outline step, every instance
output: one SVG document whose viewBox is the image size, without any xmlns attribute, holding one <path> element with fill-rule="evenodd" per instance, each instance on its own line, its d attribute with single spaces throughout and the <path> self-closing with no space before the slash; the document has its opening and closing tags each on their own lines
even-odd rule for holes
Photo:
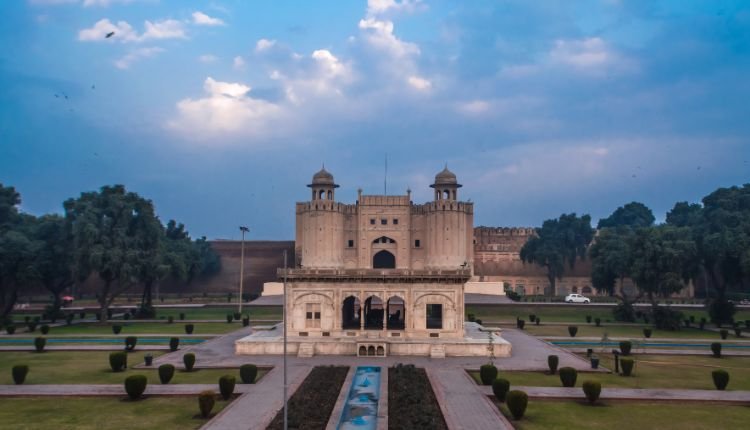
<svg viewBox="0 0 750 430">
<path fill-rule="evenodd" d="M 303 358 L 308 358 L 313 357 L 314 353 L 314 345 L 311 343 L 302 343 L 299 345 L 298 352 L 298 357 Z"/>
</svg>

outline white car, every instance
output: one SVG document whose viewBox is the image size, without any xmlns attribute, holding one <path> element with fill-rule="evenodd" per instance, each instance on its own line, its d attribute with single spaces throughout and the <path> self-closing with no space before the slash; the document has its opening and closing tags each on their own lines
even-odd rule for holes
<svg viewBox="0 0 750 430">
<path fill-rule="evenodd" d="M 568 303 L 583 303 L 587 304 L 590 303 L 590 299 L 586 297 L 579 294 L 570 294 L 565 297 L 565 302 Z"/>
</svg>

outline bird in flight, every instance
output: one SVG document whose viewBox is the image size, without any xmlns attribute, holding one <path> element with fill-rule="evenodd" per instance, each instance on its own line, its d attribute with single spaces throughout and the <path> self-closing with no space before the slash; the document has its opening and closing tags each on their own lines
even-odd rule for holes
<svg viewBox="0 0 750 430">
<path fill-rule="evenodd" d="M 109 38 L 113 36 L 116 33 L 113 31 L 108 33 L 107 33 L 105 37 L 105 38 Z"/>
</svg>

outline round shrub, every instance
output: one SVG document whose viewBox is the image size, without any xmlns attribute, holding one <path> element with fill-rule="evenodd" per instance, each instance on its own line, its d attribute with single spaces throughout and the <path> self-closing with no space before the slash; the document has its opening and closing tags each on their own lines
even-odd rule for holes
<svg viewBox="0 0 750 430">
<path fill-rule="evenodd" d="M 219 387 L 221 395 L 224 400 L 229 400 L 234 391 L 236 383 L 235 377 L 230 375 L 225 375 L 219 378 Z"/>
<path fill-rule="evenodd" d="M 719 358 L 721 357 L 722 344 L 718 342 L 713 342 L 710 347 L 714 357 Z"/>
<path fill-rule="evenodd" d="M 7 334 L 9 335 L 13 335 L 15 332 L 16 328 L 15 326 L 11 324 L 12 325 L 7 325 L 5 328 Z"/>
<path fill-rule="evenodd" d="M 523 330 L 525 326 L 525 320 L 521 319 L 517 319 L 517 328 Z"/>
<path fill-rule="evenodd" d="M 593 404 L 599 399 L 601 392 L 601 383 L 594 381 L 584 381 L 582 384 L 582 388 L 587 399 L 589 403 Z"/>
<path fill-rule="evenodd" d="M 147 384 L 147 377 L 144 375 L 131 375 L 126 378 L 124 384 L 126 392 L 131 400 L 135 400 L 141 397 L 145 391 Z"/>
<path fill-rule="evenodd" d="M 131 352 L 133 351 L 136 345 L 137 341 L 137 337 L 133 336 L 129 336 L 125 338 L 125 350 Z"/>
<path fill-rule="evenodd" d="M 474 322 L 475 320 L 475 314 L 471 313 L 468 313 L 467 316 L 467 320 L 470 322 Z"/>
<path fill-rule="evenodd" d="M 725 390 L 728 384 L 729 380 L 729 373 L 721 368 L 716 370 L 712 371 L 712 376 L 714 384 L 717 390 Z"/>
<path fill-rule="evenodd" d="M 480 378 L 483 385 L 491 385 L 493 381 L 497 378 L 498 371 L 496 367 L 492 364 L 485 364 L 480 367 Z"/>
<path fill-rule="evenodd" d="M 241 319 L 242 315 L 238 312 L 234 312 L 233 315 L 234 320 L 240 321 L 239 320 Z"/>
<path fill-rule="evenodd" d="M 42 337 L 37 337 L 34 339 L 34 343 L 36 351 L 37 352 L 43 352 L 46 345 L 46 338 Z"/>
<path fill-rule="evenodd" d="M 587 314 L 585 318 L 587 323 L 591 323 L 592 321 L 592 316 Z"/>
<path fill-rule="evenodd" d="M 84 312 L 80 312 L 79 314 L 79 318 L 81 319 L 85 319 L 86 315 L 86 313 Z"/>
<path fill-rule="evenodd" d="M 177 350 L 179 346 L 179 338 L 177 337 L 171 337 L 169 343 L 169 347 L 171 352 L 173 352 Z"/>
<path fill-rule="evenodd" d="M 558 370 L 560 378 L 563 387 L 574 387 L 576 383 L 577 377 L 577 372 L 575 368 L 569 367 L 563 367 Z"/>
<path fill-rule="evenodd" d="M 46 324 L 45 324 L 40 327 L 40 332 L 44 335 L 48 334 L 50 330 L 50 326 Z"/>
<path fill-rule="evenodd" d="M 199 407 L 202 418 L 208 418 L 215 404 L 215 399 L 216 395 L 214 391 L 208 390 L 200 393 L 198 397 Z"/>
<path fill-rule="evenodd" d="M 492 390 L 494 395 L 498 401 L 502 402 L 506 401 L 507 394 L 509 391 L 510 386 L 510 382 L 506 379 L 500 378 L 496 378 L 492 383 Z"/>
<path fill-rule="evenodd" d="M 626 356 L 630 355 L 632 348 L 632 343 L 629 341 L 620 341 L 619 344 L 620 350 L 622 354 L 622 355 Z"/>
<path fill-rule="evenodd" d="M 556 355 L 549 355 L 547 360 L 548 362 L 548 366 L 551 374 L 555 374 L 557 370 L 559 363 L 559 357 Z"/>
<path fill-rule="evenodd" d="M 534 314 L 530 314 L 529 317 L 529 321 L 533 323 L 536 319 L 536 315 Z"/>
<path fill-rule="evenodd" d="M 720 336 L 722 340 L 723 340 L 727 339 L 728 335 L 728 330 L 726 329 L 721 329 L 720 332 Z"/>
<path fill-rule="evenodd" d="M 19 385 L 23 384 L 25 380 L 29 370 L 29 365 L 17 365 L 12 367 L 12 376 L 15 384 Z"/>
<path fill-rule="evenodd" d="M 169 317 L 168 315 L 168 323 L 171 324 L 174 322 L 174 317 L 170 315 Z"/>
<path fill-rule="evenodd" d="M 248 327 L 250 324 L 249 316 L 244 316 L 242 319 L 242 323 L 243 327 Z"/>
<path fill-rule="evenodd" d="M 112 331 L 115 335 L 120 334 L 122 330 L 122 326 L 120 325 L 112 325 L 111 327 Z"/>
<path fill-rule="evenodd" d="M 131 316 L 131 314 L 127 313 L 126 312 L 123 316 L 124 320 L 130 320 Z"/>
<path fill-rule="evenodd" d="M 734 327 L 735 336 L 738 337 L 742 337 L 742 329 L 738 327 L 736 327 L 735 329 Z"/>
<path fill-rule="evenodd" d="M 117 372 L 124 371 L 127 366 L 127 354 L 124 352 L 112 352 L 109 356 L 109 360 L 110 366 L 113 372 Z"/>
<path fill-rule="evenodd" d="M 521 419 L 524 415 L 528 404 L 528 396 L 525 392 L 518 390 L 513 390 L 508 393 L 506 397 L 506 404 L 514 419 L 517 420 Z"/>
<path fill-rule="evenodd" d="M 250 364 L 241 365 L 239 370 L 241 379 L 243 383 L 247 384 L 251 384 L 255 383 L 255 380 L 257 376 L 258 370 L 256 365 Z"/>
<path fill-rule="evenodd" d="M 159 366 L 158 370 L 158 374 L 161 384 L 168 384 L 174 376 L 175 370 L 174 365 L 170 364 L 164 364 Z"/>
<path fill-rule="evenodd" d="M 193 333 L 194 329 L 194 325 L 192 324 L 186 324 L 184 328 L 186 333 L 187 334 L 189 335 Z"/>
<path fill-rule="evenodd" d="M 632 373 L 635 361 L 631 358 L 623 358 L 619 360 L 621 361 L 620 362 L 622 373 L 622 375 L 627 377 L 632 375 Z"/>
<path fill-rule="evenodd" d="M 65 318 L 66 324 L 67 325 L 71 325 L 74 318 L 74 315 L 72 314 L 67 314 Z"/>
<path fill-rule="evenodd" d="M 232 322 L 234 318 L 233 319 L 233 314 L 230 313 L 226 315 L 226 319 L 227 323 L 231 323 Z"/>
<path fill-rule="evenodd" d="M 185 314 L 184 312 L 179 314 L 179 319 L 181 320 L 185 320 Z"/>
<path fill-rule="evenodd" d="M 644 328 L 643 331 L 644 337 L 649 338 L 651 337 L 652 333 L 652 329 L 648 328 Z"/>
<path fill-rule="evenodd" d="M 196 359 L 195 354 L 193 353 L 187 353 L 183 355 L 183 361 L 185 368 L 185 370 L 189 372 L 193 369 Z"/>
<path fill-rule="evenodd" d="M 569 326 L 568 329 L 569 334 L 571 337 L 575 337 L 578 331 L 578 327 L 576 326 Z"/>
<path fill-rule="evenodd" d="M 538 327 L 539 324 L 540 326 L 541 318 L 537 316 L 535 322 L 535 323 Z"/>
<path fill-rule="evenodd" d="M 601 318 L 595 318 L 595 320 L 594 321 L 596 326 L 599 327 L 601 326 Z"/>
</svg>

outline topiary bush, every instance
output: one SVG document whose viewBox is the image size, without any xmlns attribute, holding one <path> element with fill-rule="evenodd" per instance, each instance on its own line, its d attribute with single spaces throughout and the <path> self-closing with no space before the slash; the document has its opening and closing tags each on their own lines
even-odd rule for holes
<svg viewBox="0 0 750 430">
<path fill-rule="evenodd" d="M 44 335 L 48 334 L 50 330 L 50 326 L 45 324 L 40 327 L 40 332 Z"/>
<path fill-rule="evenodd" d="M 65 318 L 66 325 L 72 325 L 72 322 L 74 318 L 74 314 L 67 314 Z"/>
<path fill-rule="evenodd" d="M 198 398 L 200 413 L 202 418 L 208 418 L 215 404 L 215 400 L 216 394 L 214 391 L 208 390 L 199 393 Z"/>
<path fill-rule="evenodd" d="M 529 317 L 529 321 L 533 323 L 536 319 L 536 315 L 534 314 L 530 314 Z"/>
<path fill-rule="evenodd" d="M 15 365 L 12 369 L 12 375 L 15 385 L 19 385 L 23 384 L 29 371 L 29 365 Z"/>
<path fill-rule="evenodd" d="M 475 320 L 475 314 L 471 313 L 468 313 L 467 316 L 468 321 L 470 322 L 474 322 Z"/>
<path fill-rule="evenodd" d="M 619 360 L 621 361 L 620 362 L 622 373 L 622 375 L 627 377 L 632 375 L 632 373 L 635 361 L 631 358 L 623 358 Z"/>
<path fill-rule="evenodd" d="M 15 325 L 9 324 L 11 325 L 6 325 L 5 329 L 7 334 L 9 335 L 13 335 L 14 334 L 16 329 Z"/>
<path fill-rule="evenodd" d="M 37 352 L 43 352 L 46 345 L 46 339 L 43 337 L 37 337 L 34 339 L 34 343 L 36 351 Z"/>
<path fill-rule="evenodd" d="M 620 350 L 623 356 L 629 356 L 631 352 L 632 348 L 632 342 L 628 341 L 620 341 L 619 344 Z"/>
<path fill-rule="evenodd" d="M 706 318 L 704 317 L 702 317 L 699 323 L 699 327 L 702 331 L 704 329 L 707 322 Z"/>
<path fill-rule="evenodd" d="M 591 323 L 592 321 L 592 316 L 587 314 L 585 318 L 587 323 Z"/>
<path fill-rule="evenodd" d="M 122 326 L 120 325 L 112 325 L 111 328 L 113 333 L 116 335 L 120 334 L 122 330 Z"/>
<path fill-rule="evenodd" d="M 595 318 L 595 320 L 594 321 L 596 326 L 599 327 L 601 326 L 601 318 Z"/>
<path fill-rule="evenodd" d="M 729 373 L 721 368 L 716 370 L 712 371 L 712 376 L 714 384 L 717 390 L 725 390 L 728 384 L 729 380 Z"/>
<path fill-rule="evenodd" d="M 187 353 L 183 355 L 183 361 L 185 368 L 185 370 L 189 372 L 193 369 L 196 359 L 195 354 L 193 353 Z"/>
<path fill-rule="evenodd" d="M 171 316 L 168 316 L 167 320 L 169 324 L 175 323 L 174 322 L 174 317 L 170 315 Z"/>
<path fill-rule="evenodd" d="M 578 327 L 576 326 L 569 326 L 568 329 L 569 334 L 571 337 L 575 337 L 578 331 Z"/>
<path fill-rule="evenodd" d="M 137 341 L 137 337 L 133 336 L 129 336 L 125 338 L 125 350 L 129 352 L 133 351 L 136 345 Z"/>
<path fill-rule="evenodd" d="M 131 316 L 129 313 L 125 313 L 123 316 L 123 319 L 126 320 L 130 320 Z"/>
<path fill-rule="evenodd" d="M 126 378 L 124 382 L 125 389 L 128 396 L 131 400 L 135 400 L 140 398 L 143 394 L 147 386 L 147 377 L 144 375 L 131 375 Z"/>
<path fill-rule="evenodd" d="M 537 316 L 535 322 L 535 323 L 537 326 L 540 325 L 541 319 L 539 316 Z"/>
<path fill-rule="evenodd" d="M 556 355 L 549 355 L 547 360 L 549 369 L 550 370 L 550 374 L 555 374 L 557 370 L 558 364 L 559 366 L 559 357 Z"/>
<path fill-rule="evenodd" d="M 722 344 L 718 342 L 713 342 L 710 347 L 714 357 L 719 358 L 721 357 Z"/>
<path fill-rule="evenodd" d="M 124 352 L 112 352 L 109 356 L 109 360 L 110 366 L 113 372 L 117 372 L 124 371 L 127 366 L 127 354 Z"/>
<path fill-rule="evenodd" d="M 482 320 L 480 319 L 476 319 L 475 322 L 476 324 L 481 325 L 482 325 Z"/>
<path fill-rule="evenodd" d="M 241 320 L 242 314 L 238 312 L 234 312 L 233 315 L 234 320 L 238 320 L 237 321 Z"/>
<path fill-rule="evenodd" d="M 193 333 L 194 329 L 194 325 L 192 324 L 186 324 L 184 328 L 186 333 L 187 334 L 189 335 Z"/>
<path fill-rule="evenodd" d="M 226 315 L 226 319 L 227 323 L 231 323 L 233 320 L 233 314 L 230 313 Z"/>
<path fill-rule="evenodd" d="M 513 390 L 508 393 L 506 397 L 506 404 L 514 419 L 517 420 L 521 419 L 524 415 L 528 404 L 528 396 L 525 392 L 518 390 Z"/>
<path fill-rule="evenodd" d="M 497 378 L 498 371 L 496 367 L 492 364 L 485 364 L 480 367 L 480 378 L 483 385 L 491 385 L 493 381 Z"/>
<path fill-rule="evenodd" d="M 37 322 L 33 321 L 29 321 L 28 323 L 27 321 L 27 328 L 29 332 L 33 332 L 36 331 L 37 326 Z"/>
<path fill-rule="evenodd" d="M 577 372 L 575 368 L 569 367 L 561 367 L 558 372 L 563 387 L 574 387 L 576 383 L 577 377 Z"/>
<path fill-rule="evenodd" d="M 652 333 L 652 329 L 648 328 L 644 328 L 643 331 L 644 337 L 649 338 L 651 337 Z"/>
<path fill-rule="evenodd" d="M 721 329 L 719 333 L 722 340 L 723 340 L 727 339 L 728 335 L 728 330 L 726 329 Z"/>
<path fill-rule="evenodd" d="M 492 390 L 494 395 L 499 402 L 505 402 L 510 387 L 510 383 L 507 379 L 501 378 L 496 378 L 492 383 Z"/>
<path fill-rule="evenodd" d="M 236 383 L 235 377 L 230 375 L 224 375 L 219 378 L 219 387 L 221 395 L 224 400 L 229 400 L 234 391 Z"/>
<path fill-rule="evenodd" d="M 85 319 L 86 315 L 86 312 L 80 312 L 79 314 L 79 318 L 81 319 Z"/>
<path fill-rule="evenodd" d="M 169 343 L 169 347 L 171 352 L 173 352 L 177 350 L 179 346 L 179 338 L 177 337 L 171 337 Z"/>
<path fill-rule="evenodd" d="M 594 381 L 584 381 L 582 384 L 582 388 L 586 397 L 590 404 L 594 404 L 599 398 L 601 393 L 601 383 Z"/>
<path fill-rule="evenodd" d="M 161 384 L 168 384 L 174 376 L 175 370 L 174 365 L 170 364 L 164 364 L 159 366 L 158 370 L 158 374 Z"/>
<path fill-rule="evenodd" d="M 244 316 L 242 319 L 242 323 L 243 327 L 248 327 L 250 324 L 249 316 Z"/>
<path fill-rule="evenodd" d="M 185 320 L 185 313 L 183 312 L 179 314 L 179 319 L 181 320 Z"/>
<path fill-rule="evenodd" d="M 254 384 L 257 376 L 258 370 L 256 365 L 250 364 L 242 364 L 239 370 L 241 379 L 243 383 L 248 384 Z"/>
<path fill-rule="evenodd" d="M 738 327 L 736 327 L 734 328 L 735 336 L 738 337 L 742 337 L 742 329 Z"/>
</svg>

